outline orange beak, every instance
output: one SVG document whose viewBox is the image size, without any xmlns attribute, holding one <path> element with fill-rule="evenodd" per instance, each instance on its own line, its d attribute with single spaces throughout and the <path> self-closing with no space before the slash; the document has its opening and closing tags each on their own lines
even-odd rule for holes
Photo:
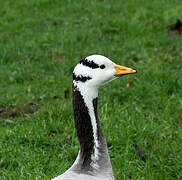
<svg viewBox="0 0 182 180">
<path fill-rule="evenodd" d="M 135 70 L 124 66 L 116 65 L 114 67 L 116 71 L 117 72 L 113 75 L 117 77 L 128 74 L 134 73 L 138 72 Z"/>
</svg>

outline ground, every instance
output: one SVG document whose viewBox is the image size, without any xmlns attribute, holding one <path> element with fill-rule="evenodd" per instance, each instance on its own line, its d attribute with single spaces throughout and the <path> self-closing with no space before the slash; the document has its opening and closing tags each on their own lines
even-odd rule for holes
<svg viewBox="0 0 182 180">
<path fill-rule="evenodd" d="M 182 40 L 182 35 L 181 31 L 170 29 L 171 25 L 182 19 L 182 2 L 178 0 L 156 0 L 150 1 L 142 0 L 124 1 L 103 0 L 81 1 L 45 0 L 8 0 L 0 2 L 0 179 L 5 180 L 35 180 L 49 179 L 62 173 L 74 162 L 79 148 L 73 122 L 72 101 L 72 71 L 77 62 L 89 54 L 101 54 L 107 56 L 116 63 L 137 69 L 138 73 L 129 76 L 125 76 L 101 88 L 99 94 L 99 116 L 107 139 L 114 172 L 116 180 L 139 179 L 151 180 L 156 179 L 182 179 Z"/>
</svg>

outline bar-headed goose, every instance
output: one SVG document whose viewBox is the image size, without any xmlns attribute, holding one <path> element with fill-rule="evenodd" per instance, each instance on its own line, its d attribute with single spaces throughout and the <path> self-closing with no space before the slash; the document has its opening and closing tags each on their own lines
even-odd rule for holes
<svg viewBox="0 0 182 180">
<path fill-rule="evenodd" d="M 106 140 L 99 121 L 97 113 L 97 109 L 98 91 L 99 87 L 123 75 L 127 74 L 136 73 L 136 70 L 122 66 L 116 64 L 107 58 L 103 56 L 99 55 L 91 55 L 82 60 L 78 63 L 74 69 L 73 74 L 73 105 L 75 125 L 80 146 L 80 150 L 76 159 L 73 165 L 64 173 L 54 178 L 53 180 L 113 180 L 114 178 L 112 167 L 107 147 Z"/>
</svg>

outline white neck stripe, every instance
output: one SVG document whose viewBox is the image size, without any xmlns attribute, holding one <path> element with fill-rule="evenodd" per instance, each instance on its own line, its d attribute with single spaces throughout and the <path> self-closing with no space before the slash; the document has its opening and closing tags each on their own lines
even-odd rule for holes
<svg viewBox="0 0 182 180">
<path fill-rule="evenodd" d="M 97 164 L 96 163 L 99 157 L 99 143 L 97 129 L 98 131 L 97 124 L 94 110 L 93 101 L 94 99 L 98 97 L 98 89 L 96 88 L 90 88 L 85 84 L 87 83 L 81 83 L 74 81 L 74 86 L 76 86 L 76 87 L 82 96 L 84 100 L 86 107 L 87 105 L 89 115 L 90 115 L 91 122 L 93 131 L 94 145 L 94 152 L 91 157 L 92 163 L 91 163 L 92 165 L 97 166 Z"/>
</svg>

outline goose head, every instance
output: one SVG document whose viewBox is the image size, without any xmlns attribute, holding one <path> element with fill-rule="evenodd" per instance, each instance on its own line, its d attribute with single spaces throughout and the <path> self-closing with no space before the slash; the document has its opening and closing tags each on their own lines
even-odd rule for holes
<svg viewBox="0 0 182 180">
<path fill-rule="evenodd" d="M 116 64 L 106 57 L 101 55 L 92 55 L 90 56 L 89 56 L 79 62 L 74 69 L 73 74 L 73 82 L 75 86 L 83 85 L 84 84 L 85 86 L 98 88 L 103 85 L 123 75 L 134 73 L 136 73 L 136 70 L 123 66 L 118 65 Z"/>
</svg>

